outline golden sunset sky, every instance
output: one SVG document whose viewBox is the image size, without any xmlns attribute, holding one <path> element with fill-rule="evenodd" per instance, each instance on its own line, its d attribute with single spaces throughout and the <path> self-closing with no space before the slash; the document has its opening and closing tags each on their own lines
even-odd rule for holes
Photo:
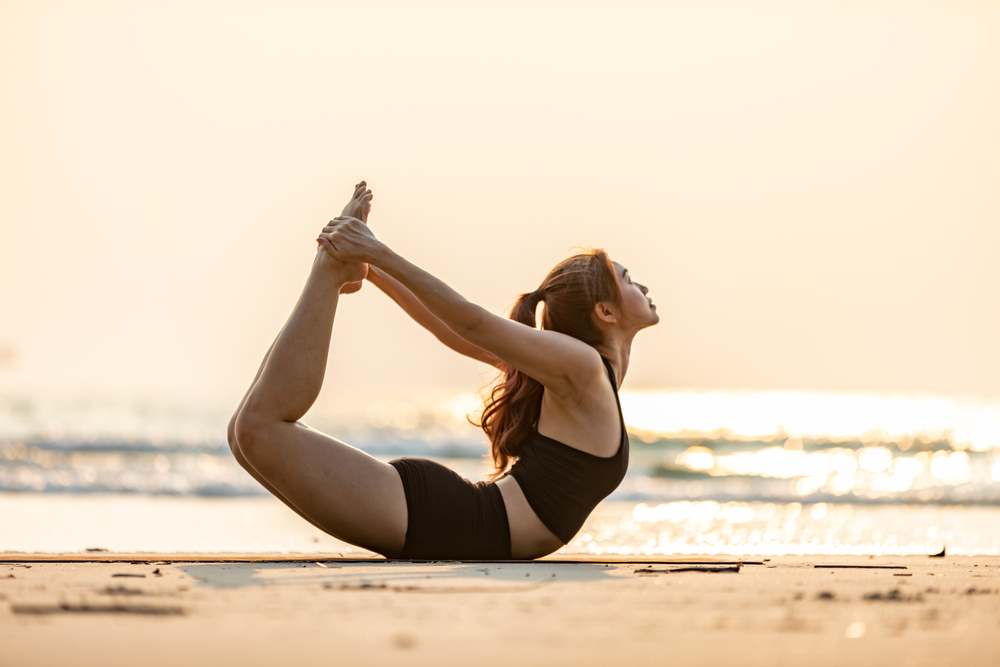
<svg viewBox="0 0 1000 667">
<path fill-rule="evenodd" d="M 505 316 L 518 293 L 535 289 L 552 264 L 583 247 L 603 247 L 649 289 L 662 321 L 637 335 L 625 385 L 630 388 L 769 389 L 1000 395 L 1000 122 L 1000 4 L 989 2 L 941 2 L 937 8 L 904 2 L 572 3 L 438 3 L 418 8 L 407 3 L 97 2 L 5 1 L 0 4 L 0 221 L 0 386 L 71 392 L 151 393 L 234 403 L 238 400 L 297 298 L 312 261 L 317 231 L 341 210 L 357 181 L 365 178 L 375 192 L 370 223 L 378 238 L 473 301 Z M 492 377 L 492 369 L 444 348 L 371 284 L 340 301 L 323 401 L 361 402 L 418 391 L 469 391 Z"/>
</svg>

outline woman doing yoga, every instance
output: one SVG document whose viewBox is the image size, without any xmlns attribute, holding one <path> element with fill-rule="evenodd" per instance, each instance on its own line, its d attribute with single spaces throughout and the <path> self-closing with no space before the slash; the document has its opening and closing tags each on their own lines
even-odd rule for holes
<svg viewBox="0 0 1000 667">
<path fill-rule="evenodd" d="M 439 559 L 532 559 L 552 553 L 572 539 L 595 506 L 619 485 L 628 467 L 629 445 L 618 397 L 635 333 L 660 321 L 645 286 L 633 281 L 627 269 L 597 249 L 559 261 L 535 291 L 521 295 L 507 319 L 470 302 L 439 279 L 400 256 L 374 235 L 366 223 L 373 195 L 362 180 L 344 210 L 321 231 L 316 255 L 301 295 L 229 423 L 228 439 L 235 458 L 254 478 L 305 519 L 332 536 L 392 558 Z M 339 295 L 359 291 L 365 279 L 377 286 L 450 349 L 496 367 L 500 373 L 478 423 L 489 438 L 495 470 L 488 481 L 473 482 L 431 459 L 406 456 L 385 462 L 299 421 L 316 399 L 323 381 Z M 535 309 L 544 301 L 540 329 L 535 326 Z"/>
</svg>

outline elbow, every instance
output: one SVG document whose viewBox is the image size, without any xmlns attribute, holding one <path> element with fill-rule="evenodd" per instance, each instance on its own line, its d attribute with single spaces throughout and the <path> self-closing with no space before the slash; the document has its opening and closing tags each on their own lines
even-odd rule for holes
<svg viewBox="0 0 1000 667">
<path fill-rule="evenodd" d="M 469 312 L 467 317 L 463 317 L 460 321 L 456 323 L 458 328 L 454 330 L 467 340 L 474 341 L 478 332 L 482 327 L 482 325 L 485 320 L 485 314 L 481 307 L 470 302 Z"/>
<path fill-rule="evenodd" d="M 450 327 L 455 334 L 460 338 L 468 342 L 475 344 L 477 329 L 475 325 L 460 324 L 456 327 Z"/>
</svg>

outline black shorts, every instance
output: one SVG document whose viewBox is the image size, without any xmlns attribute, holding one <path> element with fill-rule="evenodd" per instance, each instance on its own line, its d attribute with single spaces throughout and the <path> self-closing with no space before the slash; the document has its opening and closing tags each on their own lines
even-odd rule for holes
<svg viewBox="0 0 1000 667">
<path fill-rule="evenodd" d="M 504 500 L 496 483 L 483 481 L 473 482 L 431 459 L 419 457 L 402 457 L 387 462 L 397 470 L 403 483 L 408 511 L 408 522 L 404 546 L 399 553 L 383 553 L 387 558 L 501 560 L 512 558 L 509 525 Z"/>
</svg>

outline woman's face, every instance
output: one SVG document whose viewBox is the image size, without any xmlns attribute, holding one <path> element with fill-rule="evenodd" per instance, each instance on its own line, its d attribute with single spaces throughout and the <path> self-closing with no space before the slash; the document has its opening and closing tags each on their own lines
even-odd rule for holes
<svg viewBox="0 0 1000 667">
<path fill-rule="evenodd" d="M 616 277 L 618 281 L 623 299 L 623 325 L 639 329 L 656 324 L 660 319 L 655 306 L 647 295 L 649 289 L 644 285 L 634 280 L 627 268 L 617 262 L 611 262 L 616 270 Z"/>
</svg>

